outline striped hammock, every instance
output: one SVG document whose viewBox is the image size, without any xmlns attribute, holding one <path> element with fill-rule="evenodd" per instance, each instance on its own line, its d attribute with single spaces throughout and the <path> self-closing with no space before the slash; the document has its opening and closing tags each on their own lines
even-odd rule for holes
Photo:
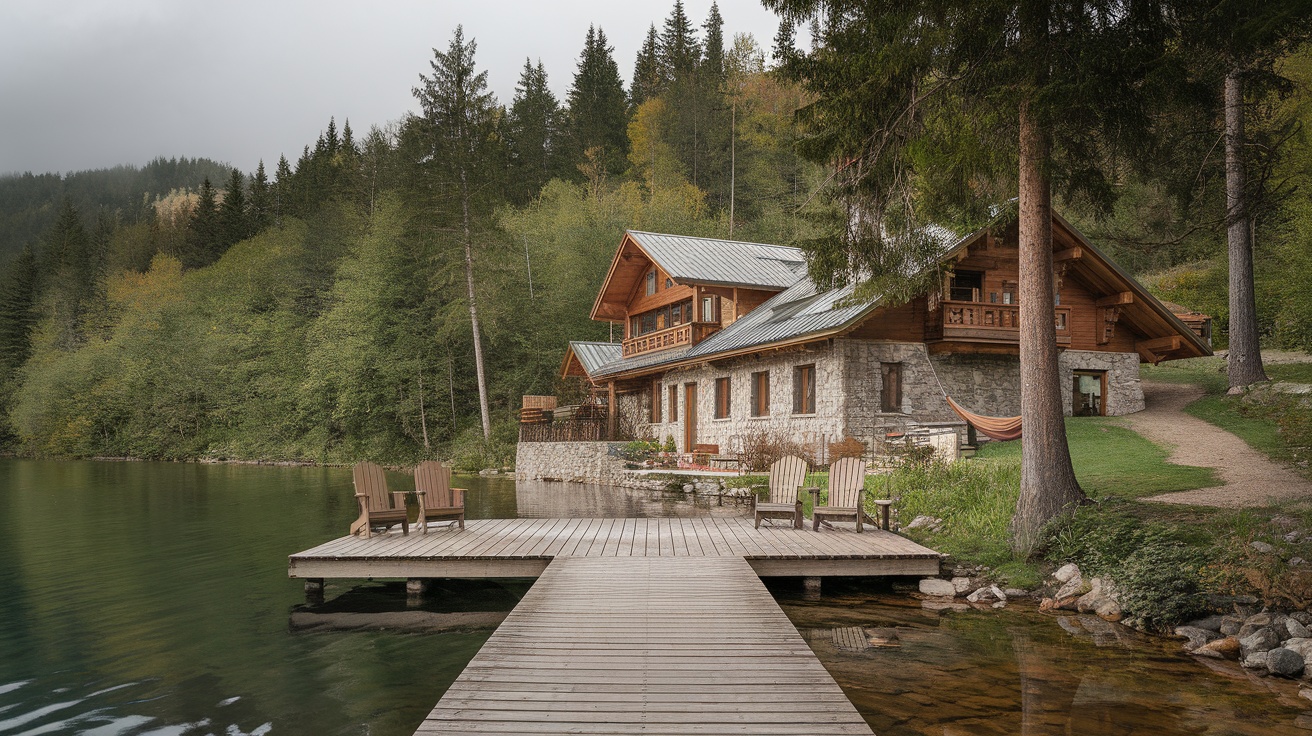
<svg viewBox="0 0 1312 736">
<path fill-rule="evenodd" d="M 972 413 L 958 404 L 949 396 L 945 395 L 945 399 L 954 412 L 977 430 L 990 438 L 1001 441 L 1008 441 L 1018 439 L 1022 436 L 1021 423 L 1021 417 L 991 417 Z"/>
</svg>

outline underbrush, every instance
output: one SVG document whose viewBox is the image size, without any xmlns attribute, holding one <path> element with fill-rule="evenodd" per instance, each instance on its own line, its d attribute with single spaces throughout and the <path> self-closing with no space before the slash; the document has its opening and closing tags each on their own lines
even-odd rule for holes
<svg viewBox="0 0 1312 736">
<path fill-rule="evenodd" d="M 492 422 L 490 438 L 483 438 L 481 426 L 475 425 L 468 427 L 453 439 L 447 450 L 454 472 L 474 473 L 487 468 L 502 468 L 514 465 L 518 435 L 518 424 L 512 420 L 501 420 Z"/>
</svg>

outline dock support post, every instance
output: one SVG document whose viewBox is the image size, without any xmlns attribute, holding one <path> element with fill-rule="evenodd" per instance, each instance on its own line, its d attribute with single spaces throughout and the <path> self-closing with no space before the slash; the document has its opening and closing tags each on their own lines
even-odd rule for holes
<svg viewBox="0 0 1312 736">
<path fill-rule="evenodd" d="M 407 599 L 409 603 L 417 602 L 429 591 L 430 583 L 429 579 L 415 578 L 409 578 L 406 582 Z"/>
<path fill-rule="evenodd" d="M 821 584 L 822 578 L 817 576 L 807 576 L 803 578 L 803 592 L 805 598 L 812 599 L 821 597 Z"/>
<path fill-rule="evenodd" d="M 324 579 L 320 578 L 307 578 L 304 582 L 304 589 L 307 602 L 312 603 L 319 603 L 323 602 L 324 594 Z"/>
</svg>

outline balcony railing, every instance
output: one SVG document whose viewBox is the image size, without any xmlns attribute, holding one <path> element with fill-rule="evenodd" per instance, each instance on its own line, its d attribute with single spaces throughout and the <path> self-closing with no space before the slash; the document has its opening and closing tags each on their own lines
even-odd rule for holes
<svg viewBox="0 0 1312 736">
<path fill-rule="evenodd" d="M 679 325 L 649 333 L 622 341 L 622 356 L 627 357 L 643 353 L 675 347 L 693 344 L 718 331 L 720 327 L 718 323 L 699 322 Z"/>
<path fill-rule="evenodd" d="M 943 339 L 972 340 L 998 342 L 1018 342 L 1020 320 L 1019 305 L 1012 305 L 948 300 L 941 302 L 942 318 L 939 337 Z M 1070 344 L 1070 308 L 1057 305 L 1054 324 L 1058 344 Z"/>
</svg>

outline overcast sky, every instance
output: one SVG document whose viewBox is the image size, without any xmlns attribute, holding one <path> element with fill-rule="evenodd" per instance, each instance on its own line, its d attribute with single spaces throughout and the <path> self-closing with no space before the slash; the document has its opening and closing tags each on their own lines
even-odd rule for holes
<svg viewBox="0 0 1312 736">
<path fill-rule="evenodd" d="M 357 135 L 416 109 L 410 90 L 429 69 L 433 46 L 445 50 L 457 23 L 478 42 L 476 64 L 489 72 L 489 86 L 503 103 L 509 104 L 526 56 L 544 63 L 552 89 L 562 98 L 570 84 L 589 23 L 598 25 L 606 32 L 627 87 L 637 51 L 651 22 L 662 23 L 674 0 L 640 3 L 611 0 L 534 1 L 516 0 L 392 0 L 372 2 L 128 0 L 0 0 L 0 173 L 69 171 L 145 162 L 157 156 L 203 156 L 230 163 L 250 173 L 261 158 L 271 172 L 281 153 L 294 163 L 304 145 L 312 144 L 331 116 L 349 120 Z M 719 0 L 728 45 L 733 33 L 748 32 L 768 51 L 778 20 L 756 0 Z M 700 30 L 712 0 L 685 0 L 686 11 Z"/>
</svg>

